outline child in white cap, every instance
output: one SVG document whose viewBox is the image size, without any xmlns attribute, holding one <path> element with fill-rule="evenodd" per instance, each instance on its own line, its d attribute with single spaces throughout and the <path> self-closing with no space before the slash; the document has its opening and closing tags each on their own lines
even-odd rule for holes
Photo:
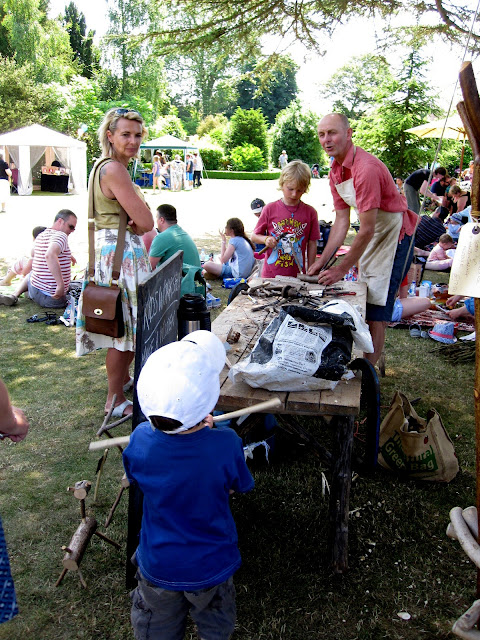
<svg viewBox="0 0 480 640">
<path fill-rule="evenodd" d="M 245 463 L 242 442 L 233 430 L 212 429 L 211 415 L 220 394 L 219 375 L 225 363 L 225 350 L 219 339 L 209 331 L 195 331 L 179 341 L 162 347 L 148 358 L 139 376 L 137 390 L 140 407 L 148 420 L 136 427 L 122 456 L 128 480 L 136 483 L 144 494 L 143 515 L 139 544 L 133 560 L 137 568 L 138 587 L 132 592 L 132 623 L 136 639 L 159 638 L 163 640 L 183 640 L 188 614 L 192 616 L 202 640 L 227 640 L 233 632 L 236 617 L 233 575 L 241 563 L 235 524 L 229 507 L 229 494 L 235 492 L 247 492 L 253 488 L 254 481 Z"/>
</svg>

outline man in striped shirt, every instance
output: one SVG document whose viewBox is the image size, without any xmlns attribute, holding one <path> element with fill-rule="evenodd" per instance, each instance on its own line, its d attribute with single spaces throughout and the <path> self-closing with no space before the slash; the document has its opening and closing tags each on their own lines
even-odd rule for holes
<svg viewBox="0 0 480 640">
<path fill-rule="evenodd" d="M 61 308 L 66 306 L 67 301 L 66 297 L 69 288 L 71 275 L 71 265 L 75 263 L 68 244 L 68 236 L 76 229 L 77 217 L 71 210 L 63 209 L 56 214 L 52 227 L 45 230 L 35 239 L 32 270 L 29 276 L 28 285 L 28 292 L 31 299 L 44 308 Z"/>
</svg>

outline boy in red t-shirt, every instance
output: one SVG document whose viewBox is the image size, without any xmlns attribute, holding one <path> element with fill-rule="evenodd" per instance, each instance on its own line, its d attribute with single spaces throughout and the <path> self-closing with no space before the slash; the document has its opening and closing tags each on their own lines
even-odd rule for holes
<svg viewBox="0 0 480 640">
<path fill-rule="evenodd" d="M 294 160 L 285 166 L 280 175 L 279 184 L 283 197 L 277 201 L 267 204 L 263 210 L 251 238 L 254 243 L 263 243 L 268 247 L 262 271 L 262 276 L 272 278 L 278 275 L 297 277 L 299 270 L 306 271 L 305 258 L 310 266 L 316 259 L 317 241 L 320 236 L 317 212 L 314 208 L 301 201 L 302 195 L 307 192 L 310 185 L 311 175 L 310 167 L 299 160 Z"/>
</svg>

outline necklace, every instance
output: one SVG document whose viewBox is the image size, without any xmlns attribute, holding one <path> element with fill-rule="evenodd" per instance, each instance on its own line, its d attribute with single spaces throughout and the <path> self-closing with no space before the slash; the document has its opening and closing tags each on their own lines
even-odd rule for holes
<svg viewBox="0 0 480 640">
<path fill-rule="evenodd" d="M 282 197 L 281 201 L 283 205 L 293 219 L 294 215 L 298 210 L 300 205 L 300 200 L 298 203 L 294 208 L 293 211 L 289 209 L 289 206 L 285 204 L 285 203 Z"/>
</svg>

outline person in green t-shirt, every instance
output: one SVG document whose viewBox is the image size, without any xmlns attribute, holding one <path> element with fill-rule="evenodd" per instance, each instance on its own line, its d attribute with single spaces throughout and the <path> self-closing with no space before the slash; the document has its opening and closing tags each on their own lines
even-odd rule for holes
<svg viewBox="0 0 480 640">
<path fill-rule="evenodd" d="M 179 250 L 184 251 L 183 260 L 184 265 L 188 265 L 196 267 L 200 267 L 200 260 L 197 248 L 191 237 L 178 225 L 176 209 L 172 205 L 166 204 L 162 204 L 157 209 L 157 227 L 158 235 L 154 238 L 150 248 L 149 257 L 152 269 L 156 268 L 158 264 L 164 262 Z"/>
</svg>

